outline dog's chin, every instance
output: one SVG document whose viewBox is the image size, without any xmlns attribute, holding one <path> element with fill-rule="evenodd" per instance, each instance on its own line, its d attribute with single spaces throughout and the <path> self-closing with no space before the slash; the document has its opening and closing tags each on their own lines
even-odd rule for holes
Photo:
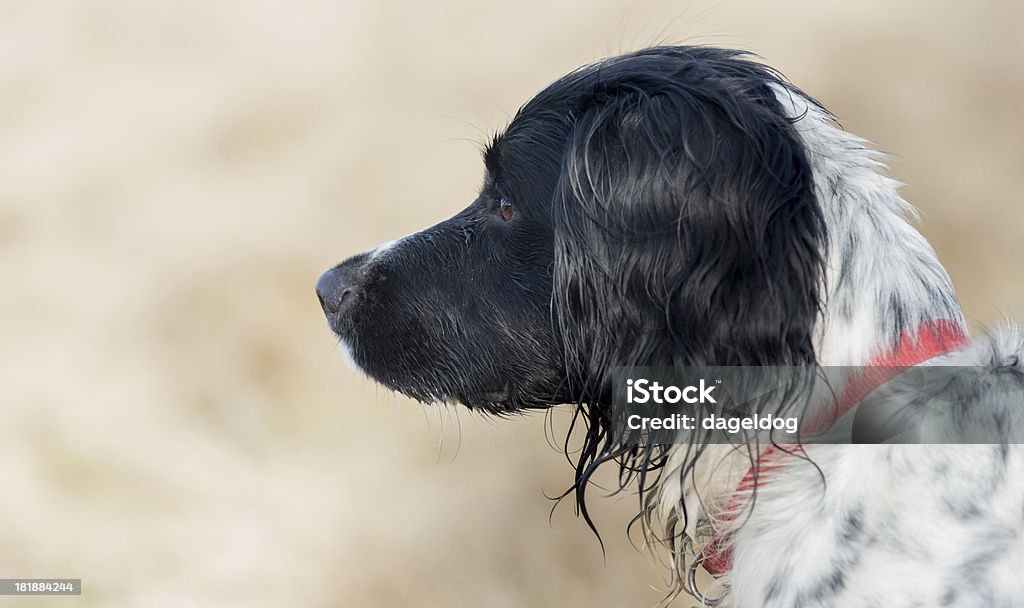
<svg viewBox="0 0 1024 608">
<path fill-rule="evenodd" d="M 493 415 L 505 415 L 548 407 L 551 404 L 547 401 L 529 400 L 521 392 L 512 387 L 508 382 L 500 387 L 459 391 L 445 399 L 444 402 L 463 406 L 473 411 Z"/>
<path fill-rule="evenodd" d="M 477 412 L 502 416 L 546 408 L 573 400 L 556 394 L 562 382 L 554 378 L 538 379 L 534 382 L 519 383 L 500 378 L 472 381 L 480 376 L 471 374 L 465 378 L 444 377 L 440 370 L 427 367 L 399 367 L 360 348 L 361 342 L 350 324 L 340 328 L 332 326 L 342 355 L 349 367 L 391 390 L 424 404 L 456 404 Z M 428 355 L 415 357 L 415 361 L 431 361 L 436 359 Z"/>
<path fill-rule="evenodd" d="M 388 386 L 393 390 L 405 396 L 426 404 L 445 404 L 464 407 L 472 411 L 490 415 L 502 416 L 546 408 L 553 404 L 547 401 L 525 399 L 512 391 L 507 387 L 496 389 L 480 391 L 460 391 L 449 395 L 439 394 L 428 387 L 399 386 Z"/>
<path fill-rule="evenodd" d="M 490 389 L 468 394 L 463 401 L 470 403 L 483 403 L 501 406 L 507 404 L 511 401 L 512 395 L 510 385 L 506 383 L 505 385 L 499 388 Z"/>
<path fill-rule="evenodd" d="M 532 405 L 523 401 L 519 395 L 514 392 L 510 385 L 506 383 L 502 387 L 463 393 L 454 400 L 472 410 L 485 413 L 502 415 L 535 408 L 543 406 Z"/>
<path fill-rule="evenodd" d="M 472 411 L 490 415 L 503 416 L 551 407 L 555 403 L 555 399 L 541 399 L 531 397 L 507 383 L 499 388 L 457 390 L 449 394 L 439 395 L 433 387 L 425 387 L 395 386 L 390 388 L 404 395 L 424 403 L 442 403 L 463 406 Z"/>
<path fill-rule="evenodd" d="M 551 400 L 528 399 L 508 382 L 485 388 L 445 389 L 452 384 L 440 379 L 436 383 L 424 384 L 375 371 L 372 365 L 367 365 L 357 351 L 344 339 L 339 339 L 341 353 L 348 366 L 391 390 L 425 404 L 436 404 L 441 403 L 461 405 L 471 410 L 491 414 L 503 415 L 525 410 L 541 409 L 551 405 Z"/>
</svg>

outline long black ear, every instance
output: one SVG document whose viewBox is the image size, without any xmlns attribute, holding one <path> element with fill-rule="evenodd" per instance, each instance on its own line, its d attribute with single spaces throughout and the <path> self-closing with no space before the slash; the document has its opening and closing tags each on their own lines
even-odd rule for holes
<svg viewBox="0 0 1024 608">
<path fill-rule="evenodd" d="M 820 308 L 825 240 L 823 215 L 814 195 L 811 169 L 795 131 L 776 100 L 772 85 L 776 77 L 757 64 L 731 59 L 724 70 L 714 70 L 699 62 L 669 73 L 662 62 L 652 62 L 650 71 L 634 58 L 627 71 L 608 66 L 594 77 L 598 81 L 577 113 L 554 203 L 555 250 L 553 315 L 565 345 L 569 374 L 585 388 L 582 401 L 593 403 L 607 395 L 609 376 L 614 366 L 733 365 L 800 365 L 814 362 L 813 330 Z"/>
</svg>

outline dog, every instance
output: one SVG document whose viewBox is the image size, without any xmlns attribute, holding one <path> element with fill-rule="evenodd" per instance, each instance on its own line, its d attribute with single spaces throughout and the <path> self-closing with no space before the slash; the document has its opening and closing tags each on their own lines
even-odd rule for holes
<svg viewBox="0 0 1024 608">
<path fill-rule="evenodd" d="M 329 324 L 352 363 L 378 383 L 422 402 L 454 402 L 498 416 L 570 403 L 587 430 L 569 494 L 590 525 L 585 493 L 594 470 L 609 462 L 621 467 L 622 486 L 639 490 L 641 520 L 649 537 L 664 544 L 672 558 L 672 587 L 665 603 L 686 590 L 704 604 L 742 607 L 881 606 L 1024 606 L 1024 453 L 1018 445 L 1024 426 L 1024 332 L 1012 323 L 971 341 L 949 277 L 929 244 L 913 226 L 913 211 L 884 172 L 884 158 L 864 140 L 844 131 L 822 105 L 743 51 L 694 46 L 665 46 L 618 56 L 575 70 L 538 93 L 485 148 L 485 183 L 469 207 L 435 226 L 347 259 L 321 276 L 315 288 Z M 958 397 L 951 411 L 959 433 L 909 415 L 915 440 L 853 441 L 856 445 L 754 438 L 728 444 L 693 436 L 684 441 L 627 441 L 614 421 L 617 369 L 689 366 L 815 370 L 810 380 L 796 372 L 783 393 L 821 402 L 823 368 L 847 370 L 823 385 L 837 398 L 815 411 L 830 429 L 879 394 L 903 405 L 934 389 Z M 694 574 L 699 565 L 716 575 L 710 589 L 698 589 Z M 907 370 L 931 370 L 928 381 L 903 381 Z"/>
</svg>

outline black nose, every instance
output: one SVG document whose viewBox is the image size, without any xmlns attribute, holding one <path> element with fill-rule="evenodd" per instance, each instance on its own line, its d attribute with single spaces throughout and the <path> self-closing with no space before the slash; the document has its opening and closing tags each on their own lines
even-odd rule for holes
<svg viewBox="0 0 1024 608">
<path fill-rule="evenodd" d="M 316 290 L 320 303 L 325 313 L 331 320 L 341 317 L 357 298 L 358 289 L 357 280 L 357 272 L 347 264 L 343 264 L 324 273 L 317 281 Z"/>
</svg>

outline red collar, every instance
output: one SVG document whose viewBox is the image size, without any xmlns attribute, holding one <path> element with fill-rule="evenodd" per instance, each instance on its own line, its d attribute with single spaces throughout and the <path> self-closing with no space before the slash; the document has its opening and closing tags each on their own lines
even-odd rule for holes
<svg viewBox="0 0 1024 608">
<path fill-rule="evenodd" d="M 873 358 L 863 370 L 848 381 L 841 398 L 836 401 L 833 406 L 808 422 L 806 430 L 813 432 L 825 430 L 871 392 L 901 372 L 903 368 L 914 366 L 934 357 L 954 351 L 966 345 L 968 338 L 958 323 L 946 320 L 924 322 L 913 332 L 904 332 L 892 349 Z M 787 451 L 771 444 L 759 457 L 757 463 L 751 467 L 736 488 L 725 518 L 729 522 L 741 510 L 746 498 L 758 483 L 756 477 L 783 468 L 783 456 L 800 450 L 800 446 L 792 446 Z M 731 568 L 732 552 L 729 536 L 719 536 L 707 545 L 698 558 L 706 570 L 715 577 L 721 576 Z"/>
</svg>

